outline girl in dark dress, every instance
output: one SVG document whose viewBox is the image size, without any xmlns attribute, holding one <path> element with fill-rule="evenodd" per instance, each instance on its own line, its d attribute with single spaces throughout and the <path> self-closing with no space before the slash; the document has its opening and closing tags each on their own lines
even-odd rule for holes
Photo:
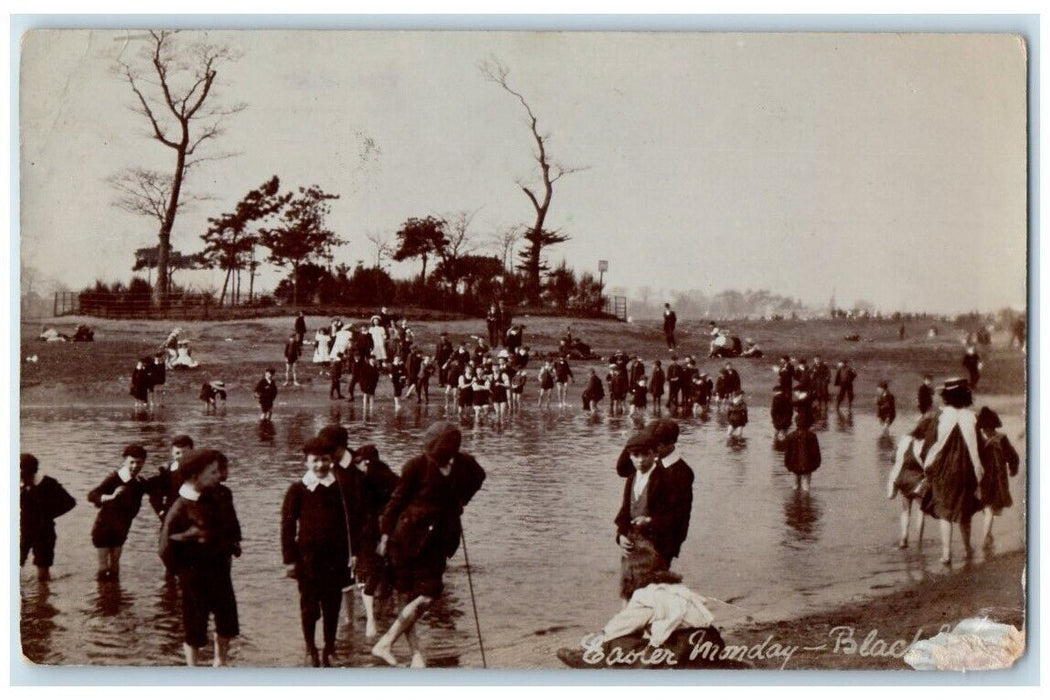
<svg viewBox="0 0 1050 700">
<path fill-rule="evenodd" d="M 923 510 L 939 520 L 942 543 L 941 563 L 950 564 L 953 523 L 958 523 L 966 557 L 972 557 L 971 536 L 971 516 L 980 509 L 979 486 L 983 477 L 983 468 L 980 460 L 976 424 L 976 414 L 969 408 L 972 404 L 972 395 L 967 379 L 953 379 L 945 382 L 940 394 L 944 405 L 930 425 L 924 443 L 923 466 L 930 489 L 923 503 Z"/>
<path fill-rule="evenodd" d="M 202 450 L 191 454 L 179 465 L 185 480 L 179 489 L 178 497 L 165 517 L 160 536 L 159 551 L 162 560 L 178 578 L 183 608 L 184 652 L 187 666 L 199 666 L 201 649 L 207 645 L 208 618 L 213 614 L 215 619 L 214 666 L 227 666 L 230 639 L 239 634 L 239 619 L 231 577 L 230 556 L 239 552 L 240 528 L 228 490 L 218 494 L 228 461 L 224 454 L 215 450 Z"/>
<path fill-rule="evenodd" d="M 140 510 L 143 497 L 147 491 L 147 482 L 139 476 L 146 458 L 146 450 L 139 445 L 128 445 L 122 453 L 124 462 L 121 468 L 109 474 L 99 486 L 88 494 L 88 500 L 100 509 L 90 534 L 98 553 L 98 579 L 117 578 L 119 574 L 119 560 L 133 520 Z"/>
<path fill-rule="evenodd" d="M 462 531 L 460 517 L 464 507 L 480 488 L 485 478 L 485 472 L 473 457 L 460 451 L 461 431 L 455 424 L 445 422 L 435 424 L 428 430 L 423 454 L 408 461 L 402 468 L 401 478 L 380 519 L 379 555 L 389 554 L 397 590 L 409 600 L 392 625 L 370 652 L 393 666 L 398 663 L 392 652 L 393 645 L 403 634 L 412 652 L 411 667 L 425 667 L 426 661 L 414 630 L 416 622 L 443 590 L 443 576 L 448 559 L 458 550 Z"/>
<path fill-rule="evenodd" d="M 887 497 L 892 500 L 898 493 L 901 497 L 900 534 L 897 547 L 903 549 L 907 547 L 912 505 L 916 503 L 921 506 L 924 474 L 920 459 L 924 439 L 929 427 L 930 420 L 922 417 L 916 426 L 909 434 L 902 437 L 898 444 L 894 466 L 890 473 L 887 488 Z M 925 516 L 920 507 L 918 511 L 919 524 L 918 539 L 921 547 L 924 528 Z"/>
<path fill-rule="evenodd" d="M 798 416 L 796 420 L 796 429 L 787 435 L 785 442 L 784 462 L 787 469 L 795 475 L 795 490 L 809 491 L 811 474 L 818 469 L 821 463 L 821 455 L 818 437 L 810 430 L 808 422 L 804 417 Z"/>
<path fill-rule="evenodd" d="M 996 431 L 1002 425 L 998 414 L 987 407 L 983 407 L 977 415 L 977 427 L 980 432 L 979 443 L 979 456 L 984 468 L 984 475 L 980 482 L 980 495 L 984 511 L 984 521 L 980 540 L 986 548 L 991 546 L 993 542 L 991 530 L 994 517 L 1000 514 L 1003 509 L 1012 506 L 1012 500 L 1009 489 L 1008 477 L 1017 476 L 1020 462 L 1018 454 L 1005 435 Z"/>
</svg>

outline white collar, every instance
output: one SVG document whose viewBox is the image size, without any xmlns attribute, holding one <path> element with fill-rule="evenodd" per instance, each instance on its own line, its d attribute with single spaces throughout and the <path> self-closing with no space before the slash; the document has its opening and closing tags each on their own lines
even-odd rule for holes
<svg viewBox="0 0 1050 700">
<path fill-rule="evenodd" d="M 301 480 L 308 490 L 312 492 L 316 489 L 318 485 L 329 487 L 335 482 L 335 478 L 332 472 L 330 470 L 324 479 L 319 479 L 312 471 L 308 471 L 304 475 Z"/>
<path fill-rule="evenodd" d="M 654 470 L 655 467 L 650 469 L 644 473 L 635 470 L 635 477 L 632 491 L 635 498 L 639 497 L 646 487 L 648 481 Z"/>
<path fill-rule="evenodd" d="M 129 469 L 126 465 L 119 468 L 116 473 L 121 480 L 125 483 L 129 483 L 132 479 L 132 477 Z"/>
<path fill-rule="evenodd" d="M 184 482 L 180 487 L 178 491 L 178 495 L 190 501 L 195 502 L 200 498 L 201 492 L 195 488 L 190 482 Z"/>
<path fill-rule="evenodd" d="M 659 458 L 664 468 L 666 468 L 675 463 L 681 460 L 681 458 L 676 448 L 674 448 L 671 453 L 670 453 L 664 457 Z"/>
<path fill-rule="evenodd" d="M 169 471 L 176 472 L 178 471 L 179 467 L 179 461 L 177 460 L 173 460 L 168 466 Z"/>
</svg>

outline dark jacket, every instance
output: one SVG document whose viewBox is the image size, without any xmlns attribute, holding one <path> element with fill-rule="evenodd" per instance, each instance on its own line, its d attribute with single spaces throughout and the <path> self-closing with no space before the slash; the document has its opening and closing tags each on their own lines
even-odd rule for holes
<svg viewBox="0 0 1050 700">
<path fill-rule="evenodd" d="M 814 433 L 807 429 L 797 429 L 788 434 L 785 440 L 784 462 L 787 469 L 795 474 L 808 474 L 818 469 L 821 463 L 821 455 L 818 438 Z"/>
<path fill-rule="evenodd" d="M 321 559 L 330 564 L 332 569 L 344 570 L 349 568 L 350 547 L 347 529 L 347 517 L 341 490 L 338 482 L 327 487 L 318 485 L 312 492 L 299 480 L 289 486 L 281 510 L 281 536 L 282 558 L 285 564 L 303 565 Z"/>
<path fill-rule="evenodd" d="M 692 507 L 693 495 L 694 472 L 684 460 L 679 459 L 672 464 L 664 466 L 657 464 L 654 469 L 659 470 L 651 477 L 650 488 L 651 538 L 655 547 L 668 563 L 680 553 L 681 546 L 687 536 Z"/>
<path fill-rule="evenodd" d="M 39 538 L 54 536 L 55 530 L 54 520 L 68 512 L 76 505 L 75 500 L 61 485 L 58 481 L 49 476 L 43 476 L 37 484 L 31 486 L 21 485 L 20 496 L 20 534 L 23 541 L 35 541 Z"/>
<path fill-rule="evenodd" d="M 473 457 L 464 453 L 457 453 L 452 459 L 451 473 L 446 477 L 439 472 L 439 462 L 425 455 L 411 459 L 402 468 L 401 478 L 380 519 L 380 533 L 390 536 L 390 547 L 407 559 L 415 558 L 425 549 L 433 548 L 450 558 L 458 548 L 461 532 L 460 516 L 464 507 L 480 488 L 486 476 L 484 471 Z"/>
<path fill-rule="evenodd" d="M 122 543 L 128 532 L 133 520 L 140 510 L 143 497 L 147 489 L 147 482 L 140 477 L 135 477 L 125 484 L 115 470 L 110 473 L 102 483 L 88 494 L 88 500 L 99 508 L 92 532 L 93 539 L 112 541 L 114 537 Z M 119 490 L 116 497 L 104 503 L 100 500 L 102 496 L 113 494 Z"/>
</svg>

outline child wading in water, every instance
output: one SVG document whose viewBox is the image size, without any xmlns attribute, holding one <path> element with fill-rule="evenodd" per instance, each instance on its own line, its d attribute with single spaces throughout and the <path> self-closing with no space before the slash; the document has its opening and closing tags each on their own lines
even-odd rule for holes
<svg viewBox="0 0 1050 700">
<path fill-rule="evenodd" d="M 254 393 L 259 403 L 261 412 L 260 420 L 271 420 L 273 406 L 278 392 L 277 385 L 274 379 L 275 375 L 275 370 L 271 368 L 267 368 L 264 373 L 264 376 L 256 385 Z"/>
<path fill-rule="evenodd" d="M 735 436 L 742 437 L 743 433 L 743 428 L 748 424 L 748 408 L 742 392 L 736 391 L 731 395 L 727 413 L 727 418 L 729 425 L 727 436 L 731 437 Z"/>
<path fill-rule="evenodd" d="M 213 614 L 215 619 L 215 633 L 213 666 L 227 666 L 230 639 L 239 634 L 239 621 L 229 562 L 231 554 L 239 552 L 240 529 L 230 500 L 223 494 L 217 494 L 228 462 L 226 456 L 215 450 L 203 450 L 190 454 L 179 467 L 185 479 L 178 492 L 178 498 L 166 515 L 160 538 L 160 557 L 178 577 L 182 597 L 185 660 L 188 666 L 200 665 L 201 649 L 207 645 L 208 617 Z"/>
<path fill-rule="evenodd" d="M 916 427 L 899 441 L 894 466 L 890 473 L 887 488 L 887 498 L 892 499 L 899 493 L 901 497 L 900 534 L 897 546 L 902 549 L 908 547 L 908 540 L 912 503 L 920 506 L 924 494 L 916 490 L 923 482 L 924 472 L 920 461 L 924 438 L 931 422 L 927 419 L 920 419 Z M 921 547 L 925 521 L 925 516 L 920 508 L 917 508 L 919 520 L 918 542 Z"/>
<path fill-rule="evenodd" d="M 443 590 L 443 576 L 448 560 L 458 548 L 462 534 L 460 517 L 465 506 L 480 488 L 486 473 L 472 456 L 460 452 L 461 430 L 451 423 L 436 423 L 427 430 L 424 453 L 406 462 L 401 471 L 401 477 L 379 521 L 381 537 L 377 552 L 380 556 L 389 555 L 394 578 L 394 586 L 408 601 L 389 629 L 372 648 L 371 653 L 394 667 L 398 664 L 391 648 L 403 634 L 412 652 L 411 667 L 425 667 L 426 660 L 414 629 L 416 623 Z"/>
<path fill-rule="evenodd" d="M 146 451 L 142 446 L 133 444 L 126 447 L 122 453 L 123 465 L 111 474 L 95 489 L 88 494 L 88 500 L 100 509 L 90 535 L 98 553 L 98 579 L 116 579 L 119 575 L 119 560 L 133 520 L 140 510 L 143 497 L 147 490 L 147 482 L 138 476 L 146 460 Z"/>
<path fill-rule="evenodd" d="M 306 471 L 302 478 L 289 487 L 282 506 L 281 519 L 282 554 L 287 576 L 298 581 L 302 630 L 310 665 L 315 666 L 331 666 L 335 652 L 335 642 L 344 586 L 349 585 L 350 547 L 348 533 L 348 517 L 340 487 L 332 471 L 334 446 L 326 440 L 312 438 L 303 445 Z M 317 619 L 323 620 L 323 651 L 319 657 L 315 636 Z"/>
<path fill-rule="evenodd" d="M 1019 470 L 1020 460 L 1018 454 L 1005 435 L 996 431 L 1003 425 L 997 413 L 987 407 L 983 407 L 978 414 L 976 423 L 979 433 L 979 448 L 980 458 L 984 466 L 984 473 L 980 483 L 980 496 L 984 511 L 984 521 L 980 540 L 986 549 L 993 545 L 992 526 L 994 517 L 1000 514 L 1003 508 L 1008 508 L 1013 504 L 1009 489 L 1008 476 L 1016 476 Z"/>
<path fill-rule="evenodd" d="M 73 497 L 52 477 L 39 475 L 39 462 L 33 454 L 21 453 L 20 461 L 20 567 L 25 565 L 29 552 L 33 551 L 33 564 L 37 567 L 38 580 L 46 581 L 50 578 L 49 570 L 53 563 L 56 543 L 55 519 L 70 511 L 76 505 Z"/>
<path fill-rule="evenodd" d="M 883 428 L 883 435 L 887 434 L 890 426 L 894 422 L 896 415 L 895 397 L 888 389 L 888 382 L 884 381 L 879 381 L 876 399 L 877 405 L 877 416 L 879 421 Z"/>
<path fill-rule="evenodd" d="M 821 456 L 818 438 L 810 429 L 808 417 L 801 413 L 796 416 L 796 429 L 789 433 L 785 439 L 785 446 L 784 459 L 786 468 L 795 475 L 795 490 L 809 491 L 811 474 L 818 469 L 821 463 Z"/>
</svg>

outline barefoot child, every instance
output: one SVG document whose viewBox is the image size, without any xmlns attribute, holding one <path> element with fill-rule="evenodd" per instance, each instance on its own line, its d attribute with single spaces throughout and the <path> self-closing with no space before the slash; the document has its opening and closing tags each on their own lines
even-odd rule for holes
<svg viewBox="0 0 1050 700">
<path fill-rule="evenodd" d="M 551 401 L 550 395 L 554 387 L 555 379 L 554 371 L 552 365 L 551 360 L 547 359 L 538 373 L 538 378 L 540 389 L 538 405 L 541 409 L 546 402 L 546 406 L 549 410 Z"/>
<path fill-rule="evenodd" d="M 409 600 L 390 628 L 372 648 L 371 653 L 393 666 L 398 665 L 393 653 L 394 644 L 403 634 L 412 652 L 411 667 L 425 667 L 426 661 L 414 629 L 416 623 L 443 590 L 443 576 L 448 560 L 458 549 L 462 532 L 460 517 L 464 507 L 480 488 L 486 473 L 472 456 L 460 452 L 461 430 L 455 425 L 447 422 L 434 424 L 426 433 L 426 443 L 423 454 L 408 461 L 402 468 L 402 476 L 379 521 L 381 536 L 377 552 L 382 556 L 389 554 L 396 589 Z"/>
<path fill-rule="evenodd" d="M 273 406 L 278 392 L 277 385 L 274 379 L 275 374 L 275 370 L 271 368 L 267 368 L 264 373 L 264 376 L 256 385 L 254 394 L 260 404 L 261 420 L 271 420 Z"/>
<path fill-rule="evenodd" d="M 39 474 L 39 463 L 36 457 L 28 453 L 21 453 L 20 461 L 20 567 L 25 565 L 29 552 L 33 552 L 33 563 L 37 569 L 38 580 L 46 581 L 50 578 L 49 570 L 53 563 L 56 543 L 55 519 L 70 511 L 76 505 L 73 497 L 52 477 Z"/>
<path fill-rule="evenodd" d="M 189 454 L 180 467 L 185 480 L 178 490 L 178 498 L 166 515 L 160 538 L 159 553 L 166 565 L 177 575 L 181 593 L 184 640 L 183 649 L 187 666 L 198 666 L 201 660 L 201 651 L 207 644 L 208 617 L 214 614 L 215 630 L 213 667 L 227 666 L 230 640 L 239 634 L 239 621 L 229 562 L 230 553 L 239 552 L 240 529 L 230 500 L 223 494 L 217 494 L 228 462 L 224 454 L 215 450 L 202 450 Z"/>
<path fill-rule="evenodd" d="M 976 424 L 980 434 L 979 445 L 980 457 L 984 465 L 984 474 L 980 484 L 980 496 L 984 511 L 984 521 L 980 539 L 986 549 L 993 544 L 992 529 L 993 518 L 1012 505 L 1012 500 L 1009 489 L 1008 476 L 1017 476 L 1020 460 L 1018 454 L 1005 435 L 996 431 L 1002 425 L 998 413 L 984 406 L 978 414 Z"/>
<path fill-rule="evenodd" d="M 380 460 L 377 448 L 371 444 L 364 444 L 353 453 L 353 463 L 363 477 L 362 499 L 363 505 L 363 516 L 359 538 L 358 554 L 354 568 L 356 580 L 361 593 L 366 615 L 365 639 L 373 640 L 377 633 L 374 606 L 375 596 L 387 594 L 382 590 L 389 584 L 384 558 L 375 553 L 380 539 L 379 519 L 397 485 L 399 478 L 387 464 Z"/>
<path fill-rule="evenodd" d="M 88 494 L 88 500 L 100 509 L 91 532 L 92 543 L 97 549 L 99 563 L 98 579 L 116 579 L 119 575 L 119 560 L 133 520 L 140 510 L 143 497 L 147 490 L 147 482 L 139 476 L 146 459 L 146 451 L 142 446 L 133 444 L 122 450 L 123 465 L 117 470 L 109 474 L 99 486 Z"/>
<path fill-rule="evenodd" d="M 281 510 L 281 533 L 282 553 L 287 576 L 298 581 L 302 631 L 310 664 L 315 667 L 331 665 L 335 650 L 335 641 L 344 586 L 349 583 L 350 550 L 347 533 L 347 515 L 340 487 L 332 471 L 333 446 L 326 441 L 314 437 L 303 445 L 305 475 L 288 488 Z M 323 652 L 319 657 L 315 638 L 316 622 L 323 619 Z"/>
<path fill-rule="evenodd" d="M 811 474 L 819 468 L 821 461 L 821 456 L 819 442 L 817 436 L 810 430 L 808 421 L 802 413 L 796 416 L 796 429 L 788 434 L 785 440 L 785 446 L 784 459 L 786 468 L 795 475 L 795 490 L 801 489 L 805 492 L 809 492 Z"/>
<path fill-rule="evenodd" d="M 921 505 L 923 493 L 916 490 L 923 481 L 924 474 L 920 459 L 923 443 L 930 421 L 921 418 L 916 427 L 899 441 L 894 466 L 890 473 L 887 488 L 887 497 L 892 499 L 899 493 L 901 497 L 900 534 L 897 545 L 901 549 L 907 548 L 912 504 Z M 919 526 L 918 540 L 921 545 L 924 528 L 925 516 L 918 508 Z"/>
</svg>

